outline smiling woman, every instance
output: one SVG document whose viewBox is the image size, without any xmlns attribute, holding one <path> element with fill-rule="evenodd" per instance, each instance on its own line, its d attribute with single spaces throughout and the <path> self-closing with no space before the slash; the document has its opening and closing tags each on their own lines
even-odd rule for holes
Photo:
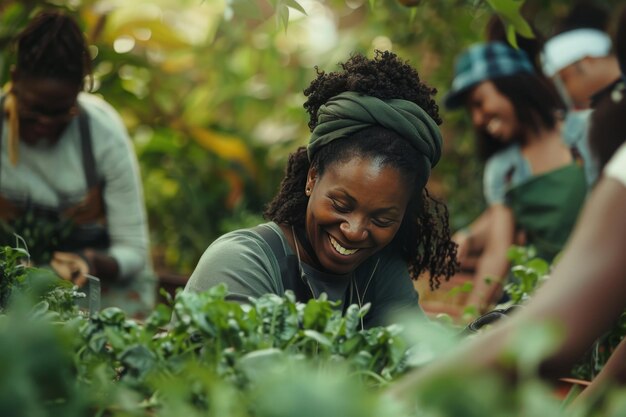
<svg viewBox="0 0 626 417">
<path fill-rule="evenodd" d="M 243 302 L 266 293 L 282 294 L 292 289 L 298 301 L 304 302 L 324 292 L 344 310 L 349 305 L 371 303 L 371 308 L 362 325 L 368 327 L 383 324 L 391 311 L 405 309 L 418 309 L 418 298 L 411 281 L 427 270 L 433 287 L 438 285 L 440 276 L 450 276 L 456 269 L 455 246 L 450 240 L 446 207 L 428 196 L 425 187 L 432 168 L 441 156 L 441 136 L 437 125 L 441 122 L 433 96 L 436 91 L 421 83 L 417 71 L 390 52 L 378 52 L 372 60 L 356 54 L 342 65 L 342 71 L 330 73 L 319 72 L 305 93 L 308 99 L 304 105 L 310 115 L 311 136 L 308 147 L 299 149 L 292 153 L 278 194 L 268 206 L 265 215 L 269 222 L 251 229 L 234 231 L 219 238 L 206 250 L 185 289 L 189 291 L 201 291 L 222 282 L 228 284 L 231 298 Z"/>
<path fill-rule="evenodd" d="M 499 300 L 508 269 L 507 250 L 513 243 L 534 245 L 540 258 L 551 261 L 562 248 L 574 225 L 587 192 L 584 165 L 591 163 L 586 142 L 582 137 L 575 143 L 567 143 L 562 136 L 558 116 L 561 103 L 549 87 L 546 80 L 534 72 L 531 62 L 523 51 L 514 49 L 501 42 L 489 42 L 471 46 L 459 56 L 451 89 L 445 101 L 449 108 L 466 107 L 476 132 L 477 142 L 486 161 L 484 175 L 484 192 L 489 208 L 464 231 L 456 234 L 455 238 L 459 244 L 459 259 L 463 265 L 471 252 L 479 255 L 474 276 L 474 286 L 465 305 L 482 313 Z"/>
</svg>

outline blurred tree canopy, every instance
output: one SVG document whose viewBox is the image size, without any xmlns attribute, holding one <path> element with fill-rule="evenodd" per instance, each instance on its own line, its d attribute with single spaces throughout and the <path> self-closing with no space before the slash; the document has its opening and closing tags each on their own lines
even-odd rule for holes
<svg viewBox="0 0 626 417">
<path fill-rule="evenodd" d="M 308 136 L 302 91 L 315 76 L 315 66 L 331 72 L 354 51 L 372 56 L 374 49 L 392 50 L 417 68 L 422 78 L 439 90 L 438 100 L 449 84 L 456 54 L 473 42 L 484 40 L 485 26 L 495 11 L 506 25 L 510 40 L 515 30 L 527 36 L 532 32 L 526 21 L 532 22 L 539 33 L 549 34 L 556 18 L 567 12 L 571 2 L 567 0 L 117 0 L 75 0 L 21 1 L 1 0 L 0 5 L 0 82 L 6 83 L 13 56 L 12 39 L 32 15 L 42 8 L 62 8 L 79 19 L 91 45 L 95 72 L 94 90 L 119 110 L 131 134 L 140 160 L 156 265 L 187 273 L 192 269 L 205 248 L 222 232 L 260 222 L 262 209 L 278 188 L 288 153 L 306 142 Z M 484 208 L 481 189 L 482 165 L 473 153 L 472 132 L 464 112 L 446 113 L 442 108 L 445 155 L 429 185 L 433 193 L 448 202 L 454 228 L 466 224 Z M 597 1 L 613 8 L 618 1 Z"/>
</svg>

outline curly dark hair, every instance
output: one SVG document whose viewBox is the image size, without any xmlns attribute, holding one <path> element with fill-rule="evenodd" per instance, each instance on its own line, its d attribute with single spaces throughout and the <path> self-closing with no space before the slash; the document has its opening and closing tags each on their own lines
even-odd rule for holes
<svg viewBox="0 0 626 417">
<path fill-rule="evenodd" d="M 86 40 L 76 21 L 71 17 L 59 11 L 43 11 L 34 17 L 17 38 L 17 64 L 16 69 L 18 74 L 37 77 L 48 77 L 66 80 L 82 87 L 86 76 L 90 76 L 92 71 L 90 56 Z"/>
<path fill-rule="evenodd" d="M 441 276 L 449 277 L 457 271 L 456 244 L 451 241 L 447 209 L 445 205 L 430 196 L 427 190 L 417 186 L 417 175 L 416 170 L 417 150 L 396 133 L 382 127 L 369 127 L 348 138 L 331 142 L 319 150 L 309 163 L 306 148 L 301 147 L 290 155 L 283 180 L 278 193 L 268 205 L 264 213 L 266 218 L 280 224 L 303 226 L 305 222 L 308 199 L 304 192 L 308 172 L 311 166 L 315 167 L 320 177 L 331 165 L 356 158 L 377 158 L 382 164 L 398 169 L 412 193 L 400 228 L 391 244 L 399 249 L 408 263 L 411 278 L 416 279 L 424 272 L 430 273 L 430 286 L 434 289 L 439 286 Z M 318 109 L 331 98 L 345 91 L 359 92 L 382 99 L 402 99 L 414 102 L 426 111 L 438 125 L 442 123 L 434 97 L 436 90 L 422 83 L 415 69 L 392 53 L 376 51 L 375 58 L 370 60 L 358 53 L 341 65 L 343 71 L 326 73 L 316 68 L 317 76 L 303 92 L 308 98 L 304 106 L 310 116 L 309 127 L 312 131 L 317 124 Z"/>
</svg>

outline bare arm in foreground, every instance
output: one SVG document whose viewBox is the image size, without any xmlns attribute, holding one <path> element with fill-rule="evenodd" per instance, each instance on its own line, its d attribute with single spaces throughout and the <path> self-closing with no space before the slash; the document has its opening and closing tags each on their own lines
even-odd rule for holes
<svg viewBox="0 0 626 417">
<path fill-rule="evenodd" d="M 484 335 L 463 345 L 449 356 L 425 368 L 413 372 L 390 387 L 389 394 L 409 402 L 414 391 L 434 378 L 444 374 L 464 370 L 469 372 L 486 368 L 502 368 L 500 361 L 505 348 L 515 330 L 537 322 L 553 321 L 564 325 L 565 335 L 556 353 L 547 358 L 541 366 L 546 375 L 557 375 L 565 370 L 587 350 L 596 338 L 609 328 L 626 306 L 626 187 L 615 179 L 603 178 L 590 196 L 562 257 L 548 281 L 537 293 L 525 308 Z M 509 374 L 515 369 L 502 369 Z"/>
</svg>

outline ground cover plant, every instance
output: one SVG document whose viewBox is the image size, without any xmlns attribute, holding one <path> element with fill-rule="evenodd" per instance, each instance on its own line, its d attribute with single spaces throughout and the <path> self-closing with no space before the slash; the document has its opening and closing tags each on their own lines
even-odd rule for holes
<svg viewBox="0 0 626 417">
<path fill-rule="evenodd" d="M 7 416 L 296 416 L 497 416 L 576 415 L 611 416 L 626 411 L 623 392 L 607 396 L 602 404 L 563 410 L 563 401 L 553 395 L 553 388 L 536 378 L 536 364 L 552 347 L 557 336 L 547 325 L 525 330 L 510 348 L 510 359 L 521 369 L 518 388 L 485 371 L 471 380 L 461 371 L 414 393 L 418 406 L 404 407 L 406 398 L 390 398 L 384 391 L 409 369 L 423 365 L 446 353 L 459 342 L 458 332 L 435 322 L 421 323 L 414 318 L 404 324 L 358 331 L 359 317 L 367 311 L 352 305 L 342 318 L 327 299 L 313 300 L 305 304 L 295 303 L 292 296 L 265 295 L 245 306 L 224 300 L 226 288 L 220 285 L 202 294 L 179 293 L 170 305 L 161 304 L 145 322 L 129 320 L 120 309 L 109 308 L 90 316 L 73 302 L 81 294 L 70 284 L 45 271 L 23 265 L 24 251 L 3 247 L 0 252 L 5 295 L 0 318 L 0 415 Z"/>
<path fill-rule="evenodd" d="M 513 278 L 505 287 L 505 291 L 510 297 L 509 304 L 522 304 L 528 301 L 543 282 L 547 280 L 553 266 L 544 260 L 536 256 L 536 250 L 532 247 L 513 246 L 509 250 L 508 256 L 512 263 L 511 274 Z M 572 376 L 586 380 L 592 380 L 601 370 L 616 347 L 626 335 L 626 311 L 620 317 L 609 331 L 600 337 L 586 355 L 572 370 Z M 555 265 L 559 261 L 558 257 L 554 261 Z"/>
</svg>

